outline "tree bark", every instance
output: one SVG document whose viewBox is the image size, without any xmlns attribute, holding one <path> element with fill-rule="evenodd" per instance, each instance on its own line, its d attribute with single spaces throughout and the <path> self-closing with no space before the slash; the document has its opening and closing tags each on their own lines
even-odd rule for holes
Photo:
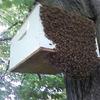
<svg viewBox="0 0 100 100">
<path fill-rule="evenodd" d="M 71 78 L 66 76 L 66 73 L 65 76 L 65 80 L 67 96 L 67 100 L 100 100 L 100 68 L 98 68 L 93 75 L 89 75 L 91 76 L 83 80 L 75 80 Z M 37 0 L 39 1 L 43 4 L 50 6 L 56 6 L 62 9 L 68 10 L 69 11 L 73 11 L 82 15 L 83 16 L 85 16 L 93 20 L 94 22 L 95 20 L 96 25 L 96 29 L 97 37 L 99 46 L 100 48 L 100 0 Z"/>
<path fill-rule="evenodd" d="M 100 69 L 98 69 L 93 76 L 90 76 L 89 78 L 82 80 L 75 80 L 68 77 L 65 77 L 66 85 L 67 92 L 67 96 L 68 100 L 100 100 Z"/>
</svg>

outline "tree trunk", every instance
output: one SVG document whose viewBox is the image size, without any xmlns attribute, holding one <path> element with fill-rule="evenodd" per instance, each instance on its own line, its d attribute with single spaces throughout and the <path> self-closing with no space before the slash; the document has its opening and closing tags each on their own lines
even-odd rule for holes
<svg viewBox="0 0 100 100">
<path fill-rule="evenodd" d="M 96 71 L 94 75 L 89 77 L 89 78 L 82 80 L 74 80 L 70 78 L 65 76 L 66 87 L 67 91 L 66 89 L 67 93 L 67 99 L 70 100 L 100 100 L 100 69 Z"/>
<path fill-rule="evenodd" d="M 98 70 L 94 73 L 95 74 L 83 80 L 75 80 L 71 78 L 70 78 L 65 75 L 65 80 L 67 95 L 67 100 L 100 100 L 100 68 L 98 68 Z M 68 10 L 69 11 L 73 11 L 82 15 L 83 16 L 85 16 L 95 21 L 96 23 L 97 36 L 98 40 L 99 48 L 100 46 L 100 27 L 99 29 L 100 25 L 100 10 L 99 12 L 100 4 L 100 0 L 37 0 L 39 1 L 43 4 L 45 4 L 49 6 L 56 6 L 62 9 Z"/>
</svg>

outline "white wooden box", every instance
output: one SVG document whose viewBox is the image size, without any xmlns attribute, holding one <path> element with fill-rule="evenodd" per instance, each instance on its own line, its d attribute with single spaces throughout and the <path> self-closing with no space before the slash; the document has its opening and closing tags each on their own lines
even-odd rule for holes
<svg viewBox="0 0 100 100">
<path fill-rule="evenodd" d="M 53 50 L 56 46 L 56 44 L 53 44 L 53 42 L 46 38 L 44 30 L 40 16 L 40 6 L 43 6 L 39 4 L 38 3 L 27 19 L 18 32 L 12 40 L 11 42 L 11 46 L 10 61 L 10 66 L 9 71 L 20 72 L 29 73 L 36 73 L 53 74 L 61 72 L 55 68 L 56 67 L 50 65 L 44 56 L 47 52 L 54 52 L 54 50 Z"/>
</svg>

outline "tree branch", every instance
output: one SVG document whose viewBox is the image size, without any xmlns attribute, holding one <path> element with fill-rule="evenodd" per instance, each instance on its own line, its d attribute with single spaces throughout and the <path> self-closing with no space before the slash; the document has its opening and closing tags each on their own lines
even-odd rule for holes
<svg viewBox="0 0 100 100">
<path fill-rule="evenodd" d="M 12 37 L 9 37 L 5 38 L 0 38 L 0 42 L 7 41 L 11 41 Z"/>
<path fill-rule="evenodd" d="M 13 24 L 5 31 L 0 34 L 1 35 L 5 33 L 11 29 L 15 26 L 20 23 L 21 23 L 22 25 L 23 21 L 19 21 L 17 22 L 16 22 Z"/>
</svg>

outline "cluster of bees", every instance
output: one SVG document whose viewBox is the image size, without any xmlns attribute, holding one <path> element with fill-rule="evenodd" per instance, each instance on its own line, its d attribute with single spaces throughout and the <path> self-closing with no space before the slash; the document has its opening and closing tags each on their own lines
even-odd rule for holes
<svg viewBox="0 0 100 100">
<path fill-rule="evenodd" d="M 48 38 L 53 41 L 56 45 L 56 49 L 54 50 L 57 52 L 49 53 L 45 56 L 47 57 L 49 62 L 58 69 L 58 68 L 69 76 L 73 78 L 83 78 L 87 77 L 95 71 L 99 62 L 99 60 L 96 53 L 95 36 L 96 38 L 95 31 L 95 24 L 90 20 L 89 19 L 72 12 L 67 12 L 69 11 L 62 10 L 56 7 L 42 6 L 41 9 L 40 14 L 44 28 L 47 38 Z"/>
</svg>

